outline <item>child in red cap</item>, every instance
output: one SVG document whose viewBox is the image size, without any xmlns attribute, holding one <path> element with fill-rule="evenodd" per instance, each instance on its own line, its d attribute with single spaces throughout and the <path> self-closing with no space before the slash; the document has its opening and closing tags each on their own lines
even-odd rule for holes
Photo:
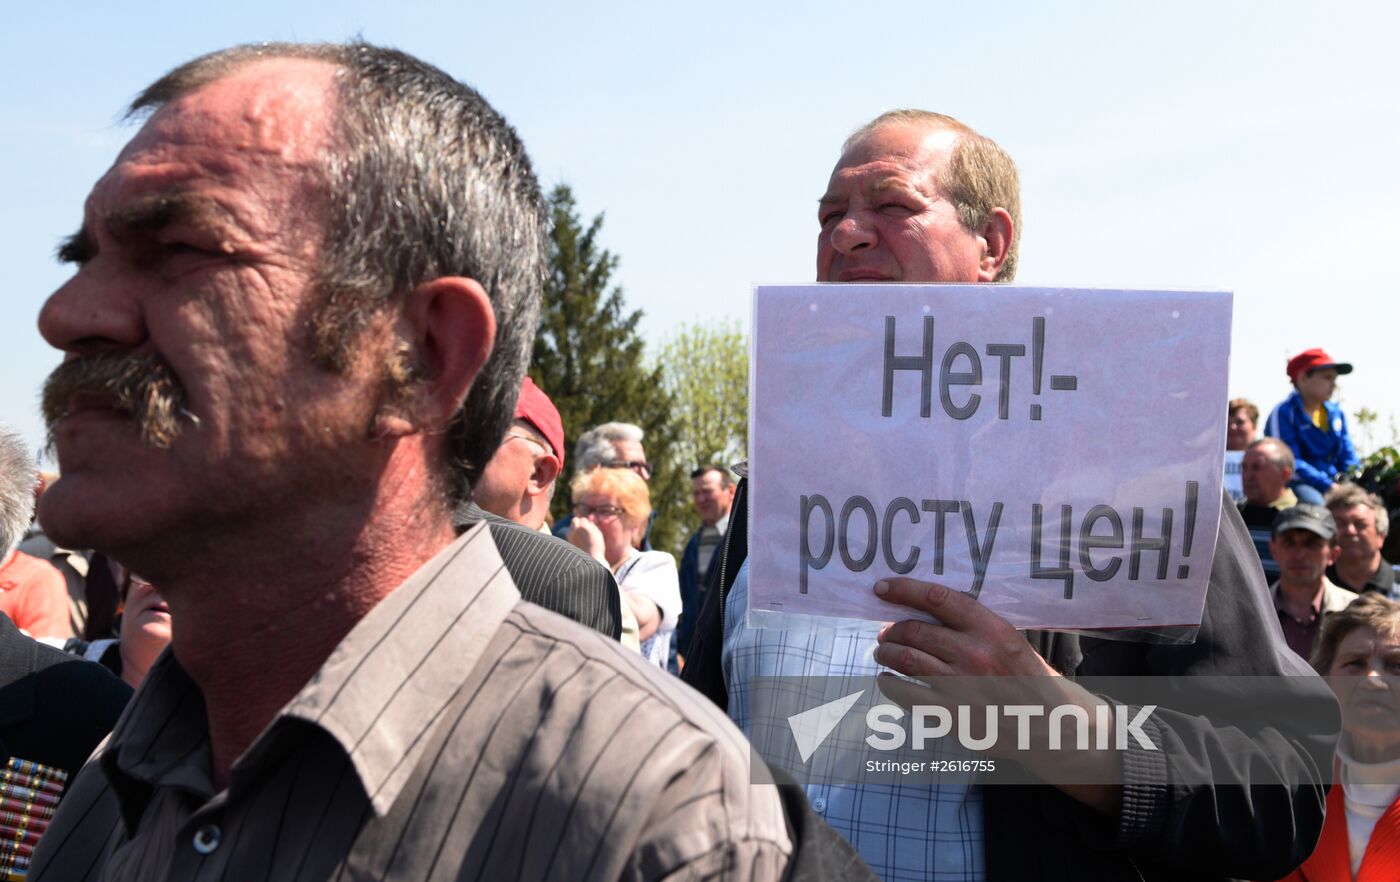
<svg viewBox="0 0 1400 882">
<path fill-rule="evenodd" d="M 1300 501 L 1322 504 L 1322 498 L 1338 476 L 1356 466 L 1359 460 L 1348 432 L 1346 419 L 1340 407 L 1331 401 L 1337 376 L 1353 372 L 1352 364 L 1338 362 L 1320 348 L 1312 348 L 1290 359 L 1287 369 L 1294 392 L 1273 410 L 1265 426 L 1265 435 L 1278 438 L 1291 448 L 1296 459 L 1295 477 L 1291 486 Z"/>
</svg>

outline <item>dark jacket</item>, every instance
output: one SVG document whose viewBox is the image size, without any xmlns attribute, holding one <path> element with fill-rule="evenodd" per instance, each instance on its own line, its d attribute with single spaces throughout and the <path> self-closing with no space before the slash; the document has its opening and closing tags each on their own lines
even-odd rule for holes
<svg viewBox="0 0 1400 882">
<path fill-rule="evenodd" d="M 723 606 L 741 565 L 747 557 L 748 519 L 747 478 L 740 478 L 732 504 L 727 530 L 708 572 L 708 578 L 699 615 L 689 630 L 690 638 L 679 646 L 686 660 L 681 676 L 684 682 L 706 695 L 722 709 L 728 711 L 728 698 L 721 658 L 723 630 Z"/>
<path fill-rule="evenodd" d="M 1309 855 L 1320 833 L 1332 753 L 1340 727 L 1340 713 L 1328 687 L 1287 650 L 1247 532 L 1234 505 L 1222 494 L 1221 520 L 1203 618 L 1195 643 L 1189 645 L 1116 641 L 1059 633 L 1027 632 L 1027 639 L 1056 669 L 1069 676 L 1290 676 L 1288 712 L 1261 738 L 1184 713 L 1159 710 L 1174 763 L 1191 763 L 1201 778 L 1256 781 L 1274 776 L 1286 784 L 1191 786 L 1175 783 L 1163 755 L 1133 750 L 1125 755 L 1122 819 L 1116 824 L 1050 786 L 987 786 L 984 791 L 987 868 L 989 882 L 1032 880 L 1217 880 L 1231 878 L 1273 879 L 1284 875 Z M 741 482 L 712 587 L 687 656 L 684 680 L 727 708 L 724 675 L 720 666 L 723 602 L 747 549 L 746 482 Z M 1289 728 L 1289 719 L 1310 721 L 1297 732 Z"/>
<path fill-rule="evenodd" d="M 679 579 L 682 604 L 682 615 L 677 630 L 675 647 L 679 650 L 687 649 L 702 610 L 707 593 L 710 572 L 717 568 L 719 559 L 718 548 L 711 559 L 709 567 L 702 573 L 699 563 L 700 537 L 705 528 L 702 524 L 691 536 L 684 550 L 679 567 Z"/>
<path fill-rule="evenodd" d="M 485 520 L 503 561 L 523 599 L 565 616 L 617 640 L 621 634 L 621 596 L 611 571 L 582 550 L 565 541 L 487 512 L 474 503 L 466 503 L 458 509 L 453 521 L 459 530 L 476 521 Z"/>
<path fill-rule="evenodd" d="M 0 613 L 0 755 L 29 760 L 68 771 L 71 780 L 101 740 L 110 732 L 132 693 L 131 688 L 100 665 L 79 659 L 23 635 L 8 617 Z"/>
</svg>

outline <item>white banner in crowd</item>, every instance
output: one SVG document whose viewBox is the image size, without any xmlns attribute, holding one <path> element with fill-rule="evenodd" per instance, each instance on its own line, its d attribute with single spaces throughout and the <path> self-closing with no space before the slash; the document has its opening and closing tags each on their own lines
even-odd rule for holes
<svg viewBox="0 0 1400 882">
<path fill-rule="evenodd" d="M 1199 625 L 1220 515 L 1232 297 L 1226 292 L 1081 290 L 947 285 L 844 285 L 759 286 L 755 292 L 752 346 L 750 465 L 750 623 L 757 626 L 790 624 L 794 615 L 886 620 L 905 617 L 872 593 L 874 581 L 893 574 L 934 581 L 967 591 L 1019 628 L 1095 629 Z"/>
<path fill-rule="evenodd" d="M 1224 454 L 1224 469 L 1223 476 L 1225 492 L 1229 494 L 1233 500 L 1239 502 L 1245 498 L 1242 481 L 1242 462 L 1245 451 L 1231 451 L 1227 450 Z"/>
</svg>

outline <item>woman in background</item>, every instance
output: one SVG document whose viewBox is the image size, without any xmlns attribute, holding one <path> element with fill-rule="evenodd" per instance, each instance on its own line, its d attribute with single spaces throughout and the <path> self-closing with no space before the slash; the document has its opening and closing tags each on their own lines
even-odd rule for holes
<svg viewBox="0 0 1400 882">
<path fill-rule="evenodd" d="M 1327 678 L 1342 707 L 1343 733 L 1337 751 L 1337 776 L 1328 795 L 1324 827 L 1316 850 L 1286 882 L 1393 882 L 1400 879 L 1400 604 L 1368 592 L 1325 620 L 1312 661 L 1313 667 Z"/>
<path fill-rule="evenodd" d="M 134 688 L 139 687 L 150 667 L 172 639 L 172 622 L 169 608 L 153 585 L 115 561 L 109 561 L 113 577 L 120 590 L 121 603 L 117 638 L 86 641 L 74 638 L 63 647 L 68 652 L 102 664 Z"/>
<path fill-rule="evenodd" d="M 664 551 L 638 551 L 634 545 L 648 527 L 652 511 L 646 482 L 631 470 L 616 468 L 597 468 L 576 476 L 571 486 L 574 518 L 568 534 L 568 540 L 610 568 L 638 622 L 641 655 L 664 669 L 668 659 L 671 640 L 681 609 L 678 571 L 674 557 Z"/>
</svg>

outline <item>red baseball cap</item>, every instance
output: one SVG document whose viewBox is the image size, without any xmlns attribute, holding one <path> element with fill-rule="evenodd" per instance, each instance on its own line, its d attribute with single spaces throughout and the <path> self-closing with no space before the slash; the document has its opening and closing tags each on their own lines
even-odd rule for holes
<svg viewBox="0 0 1400 882">
<path fill-rule="evenodd" d="M 1354 367 L 1349 363 L 1338 362 L 1321 348 L 1314 348 L 1305 351 L 1289 360 L 1286 368 L 1291 381 L 1296 384 L 1299 377 L 1312 371 L 1329 368 L 1335 368 L 1339 374 L 1350 374 Z"/>
<path fill-rule="evenodd" d="M 559 412 L 548 396 L 535 383 L 527 375 L 523 380 L 513 417 L 528 422 L 548 441 L 559 461 L 562 472 L 565 457 L 564 444 L 564 433 Z"/>
</svg>

